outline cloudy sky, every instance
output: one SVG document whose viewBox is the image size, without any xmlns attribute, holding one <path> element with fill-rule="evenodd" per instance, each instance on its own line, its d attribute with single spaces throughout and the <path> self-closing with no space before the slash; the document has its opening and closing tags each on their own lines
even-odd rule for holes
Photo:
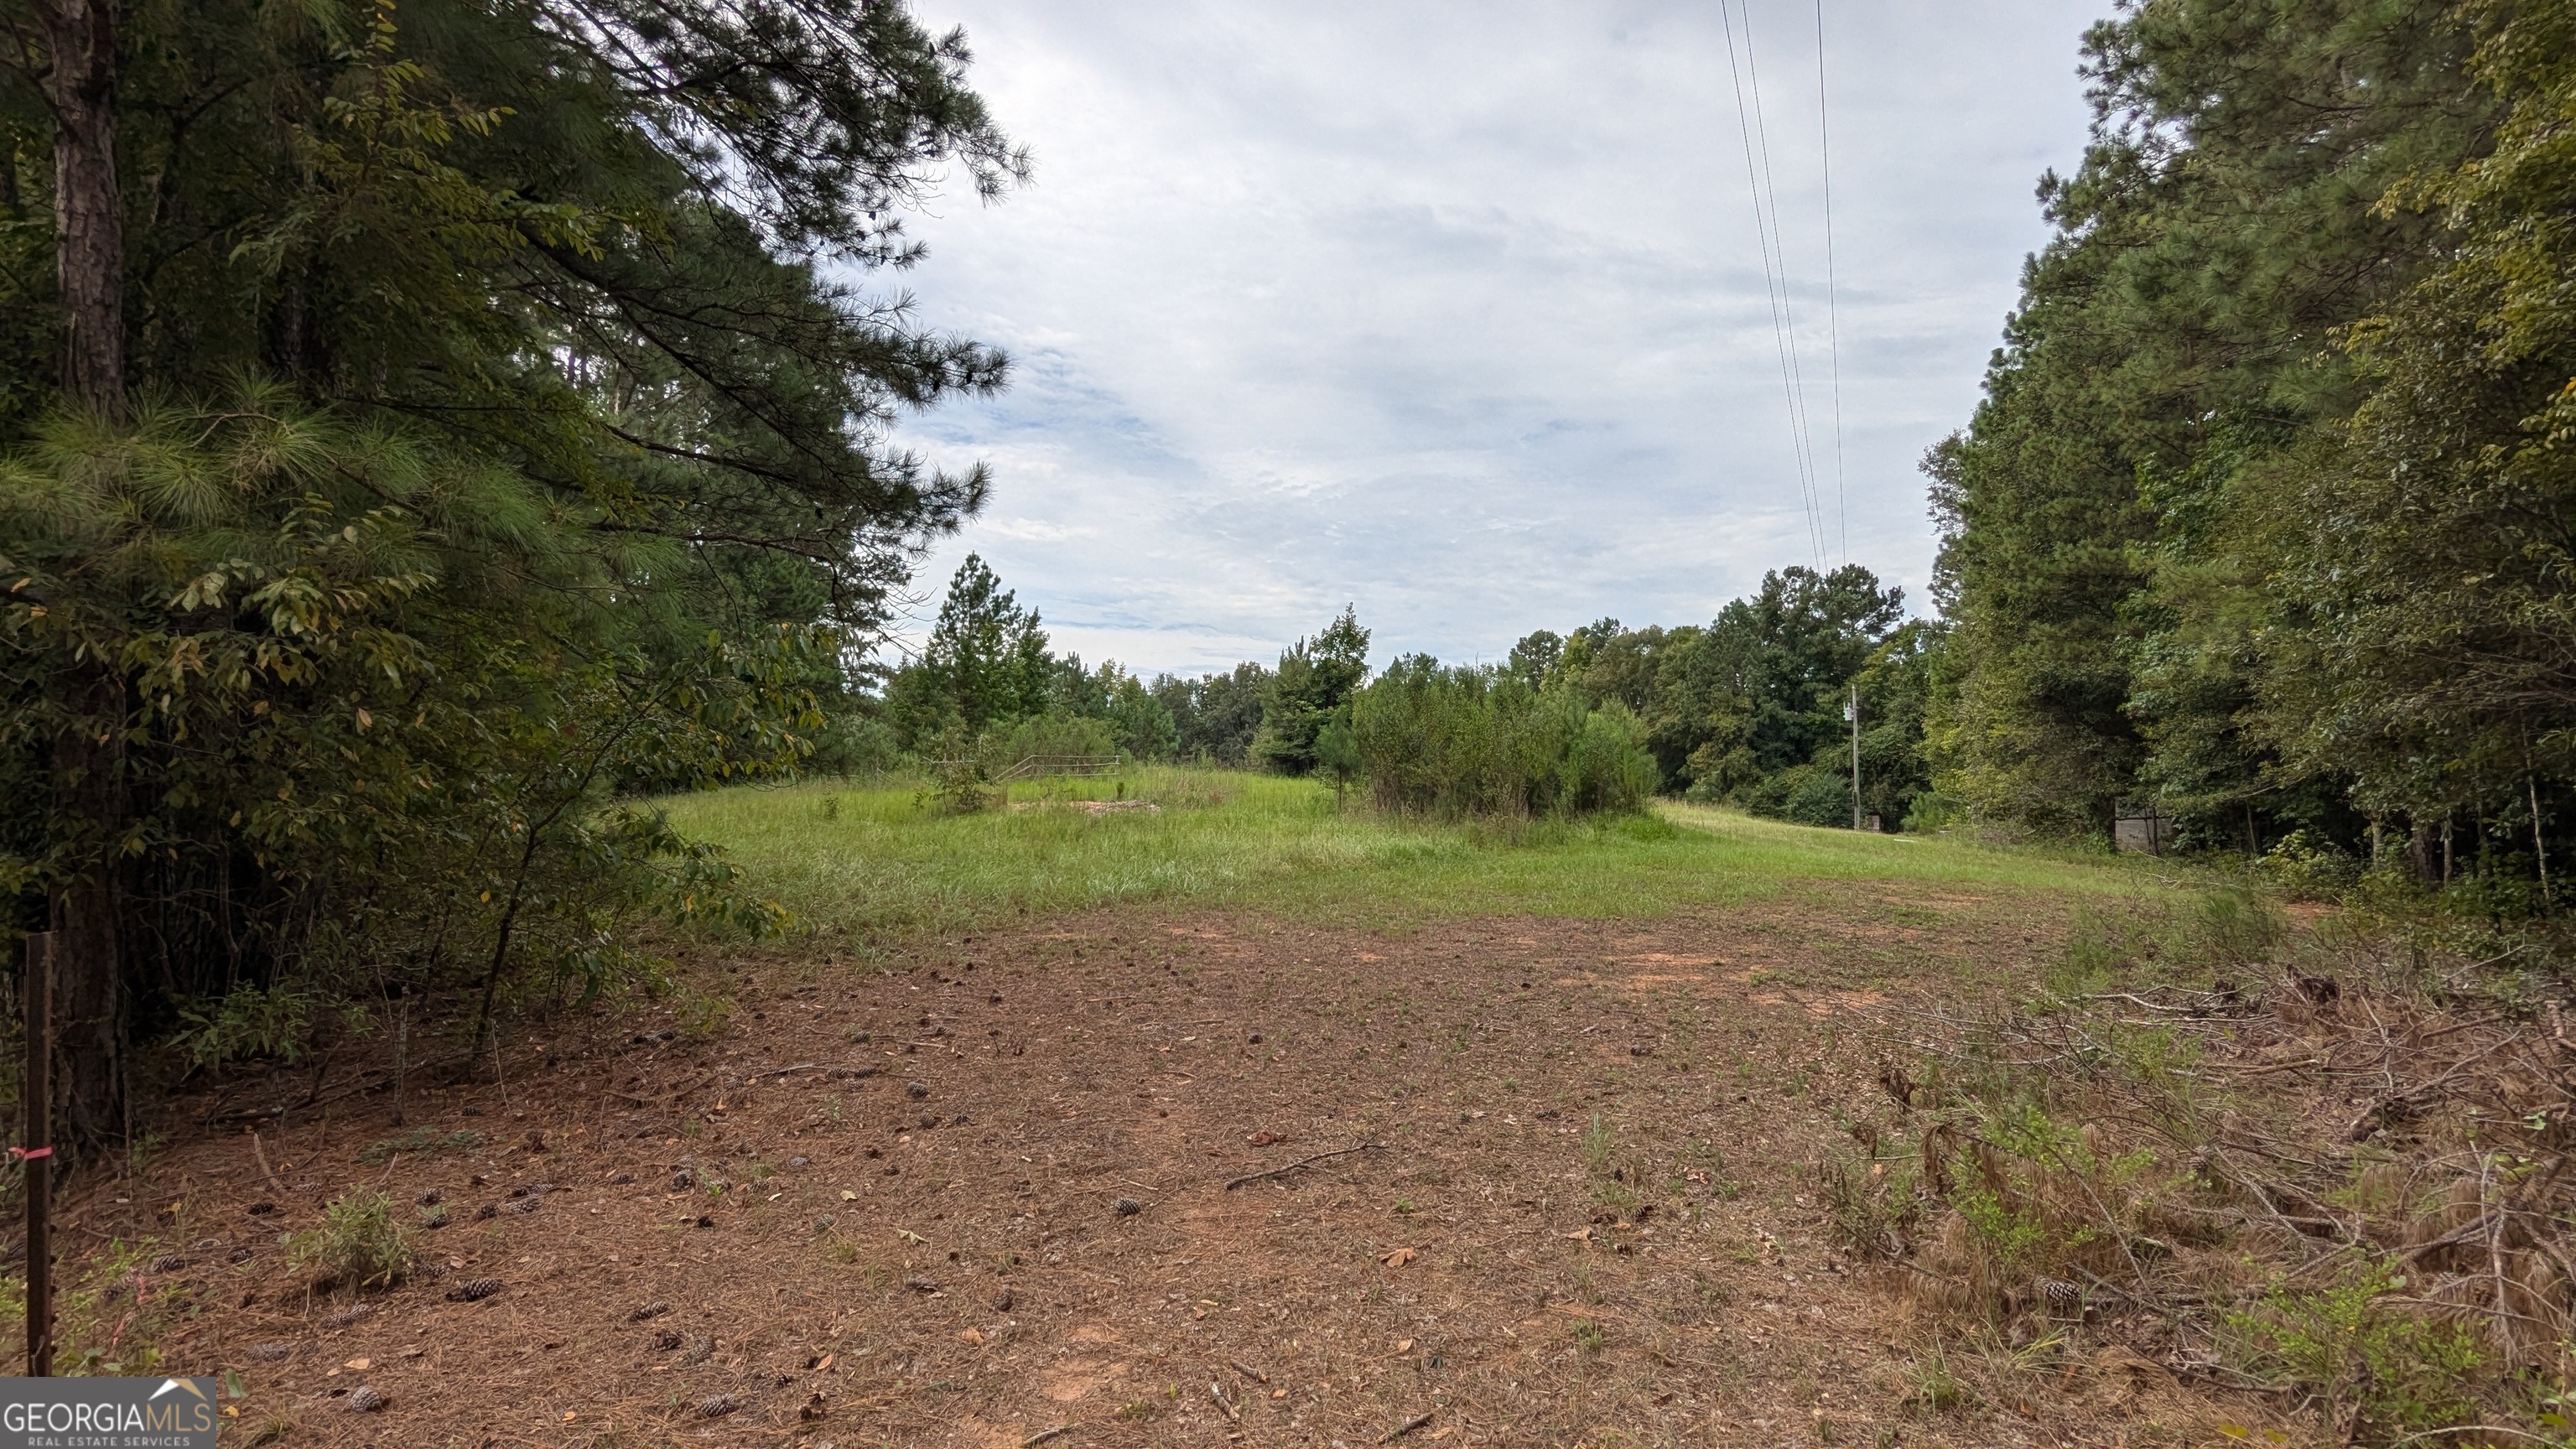
<svg viewBox="0 0 2576 1449">
<path fill-rule="evenodd" d="M 960 191 L 913 222 L 931 257 L 907 278 L 924 322 L 1005 346 L 1018 370 L 1006 396 L 906 420 L 901 440 L 942 463 L 989 462 L 999 483 L 991 508 L 925 563 L 921 630 L 956 562 L 976 550 L 1044 617 L 1059 646 L 1152 673 L 1266 659 L 1353 601 L 1382 661 L 1402 651 L 1494 660 L 1525 632 L 1614 616 L 1633 624 L 1701 622 L 1775 566 L 1860 561 L 1921 597 L 1933 550 L 1916 460 L 1967 416 L 2025 255 L 2043 239 L 2034 180 L 2079 158 L 2086 124 L 2076 41 L 2104 0 L 1823 0 L 1836 306 L 1828 311 L 1815 0 L 1675 0 L 1671 3 L 1209 3 L 1205 0 L 919 0 L 924 22 L 968 29 L 979 89 L 1037 162 L 1035 184 L 988 208 Z M 1810 509 L 1738 113 L 1748 33 L 1760 103 L 1754 165 L 1776 199 L 1777 256 L 1814 464 Z"/>
</svg>

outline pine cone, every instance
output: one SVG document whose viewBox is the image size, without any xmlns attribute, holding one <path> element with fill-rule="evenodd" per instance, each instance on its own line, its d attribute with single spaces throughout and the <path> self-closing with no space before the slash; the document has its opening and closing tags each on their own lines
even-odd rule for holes
<svg viewBox="0 0 2576 1449">
<path fill-rule="evenodd" d="M 271 1342 L 251 1346 L 246 1352 L 246 1356 L 256 1361 L 275 1362 L 286 1360 L 293 1353 L 293 1345 L 281 1342 Z"/>
<path fill-rule="evenodd" d="M 342 1328 L 350 1326 L 372 1315 L 374 1309 L 370 1304 L 359 1303 L 328 1316 L 323 1320 L 325 1327 Z"/>
<path fill-rule="evenodd" d="M 353 1412 L 366 1413 L 380 1412 L 391 1403 L 390 1396 L 370 1386 L 362 1385 L 350 1391 L 346 1401 L 348 1409 Z"/>
<path fill-rule="evenodd" d="M 450 1302 L 472 1302 L 487 1298 L 499 1292 L 503 1286 L 499 1279 L 484 1277 L 469 1280 L 450 1290 L 446 1296 Z"/>
<path fill-rule="evenodd" d="M 665 1301 L 655 1301 L 633 1311 L 630 1316 L 630 1322 L 643 1322 L 666 1315 L 672 1311 L 672 1305 Z"/>
<path fill-rule="evenodd" d="M 701 1418 L 719 1418 L 735 1413 L 743 1407 L 742 1400 L 730 1394 L 717 1394 L 702 1401 L 696 1408 L 696 1412 Z"/>
</svg>

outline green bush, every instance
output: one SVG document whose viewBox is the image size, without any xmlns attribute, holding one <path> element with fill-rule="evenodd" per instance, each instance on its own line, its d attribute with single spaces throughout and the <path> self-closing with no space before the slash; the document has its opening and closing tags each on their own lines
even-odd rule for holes
<svg viewBox="0 0 2576 1449">
<path fill-rule="evenodd" d="M 1429 656 L 1399 658 L 1380 678 L 1352 696 L 1352 731 L 1361 770 L 1381 808 L 1448 817 L 1634 811 L 1658 785 L 1657 767 L 1642 746 L 1637 720 L 1615 701 L 1590 710 L 1568 689 L 1537 690 L 1516 675 L 1494 668 L 1443 666 Z"/>
<path fill-rule="evenodd" d="M 326 1206 L 321 1227 L 287 1235 L 286 1246 L 290 1262 L 300 1271 L 311 1271 L 318 1282 L 364 1288 L 390 1285 L 408 1274 L 418 1257 L 414 1233 L 397 1221 L 392 1199 L 380 1191 L 363 1190 L 345 1195 Z"/>
</svg>

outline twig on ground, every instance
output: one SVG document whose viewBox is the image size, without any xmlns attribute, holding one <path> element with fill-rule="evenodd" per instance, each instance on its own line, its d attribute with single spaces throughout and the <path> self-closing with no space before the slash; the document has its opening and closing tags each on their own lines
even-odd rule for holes
<svg viewBox="0 0 2576 1449">
<path fill-rule="evenodd" d="M 1318 1162 L 1362 1152 L 1386 1150 L 1381 1143 L 1363 1143 L 1344 1149 L 1318 1154 L 1292 1162 L 1281 1167 L 1236 1178 L 1225 1183 L 1223 1190 L 1230 1191 L 1257 1181 L 1281 1177 L 1298 1169 Z"/>
<path fill-rule="evenodd" d="M 287 1191 L 278 1179 L 268 1160 L 258 1133 L 254 1130 L 251 1134 L 253 1142 L 254 1154 L 263 1176 L 273 1190 L 280 1192 Z"/>
<path fill-rule="evenodd" d="M 1437 1411 L 1435 1410 L 1420 1415 L 1390 1430 L 1379 1438 L 1378 1443 L 1383 1444 L 1390 1443 L 1430 1423 Z"/>
<path fill-rule="evenodd" d="M 1241 1419 L 1240 1411 L 1227 1399 L 1219 1383 L 1211 1381 L 1208 1386 L 1211 1397 L 1230 1421 L 1239 1423 Z"/>
<path fill-rule="evenodd" d="M 1226 1360 L 1229 1367 L 1248 1378 L 1260 1383 L 1266 1384 L 1270 1381 L 1267 1374 L 1246 1364 L 1239 1359 L 1230 1358 Z"/>
<path fill-rule="evenodd" d="M 1035 1433 L 1020 1441 L 1020 1449 L 1029 1449 L 1069 1433 L 1074 1426 L 1069 1423 Z"/>
</svg>

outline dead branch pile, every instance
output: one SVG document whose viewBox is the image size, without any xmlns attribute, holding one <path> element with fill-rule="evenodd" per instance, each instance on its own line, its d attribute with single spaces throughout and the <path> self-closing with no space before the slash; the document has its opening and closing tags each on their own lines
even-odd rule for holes
<svg viewBox="0 0 2576 1449">
<path fill-rule="evenodd" d="M 1871 1030 L 1880 1097 L 1852 1114 L 1858 1153 L 1816 1166 L 1827 1203 L 1855 1253 L 1895 1265 L 1890 1280 L 1928 1317 L 2008 1326 L 2024 1337 L 2049 1325 L 2139 1347 L 2183 1379 L 2269 1397 L 2282 1412 L 2315 1415 L 2335 1443 L 2477 1441 L 2474 1424 L 2549 1422 L 2576 1362 L 2576 1188 L 2567 1166 L 2576 1131 L 2576 1057 L 2561 1003 L 2475 989 L 2474 967 L 2441 977 L 2349 945 L 2331 953 L 2311 941 L 2279 962 L 2235 963 L 2210 977 L 2056 993 L 2011 1010 L 1891 1009 Z"/>
</svg>

